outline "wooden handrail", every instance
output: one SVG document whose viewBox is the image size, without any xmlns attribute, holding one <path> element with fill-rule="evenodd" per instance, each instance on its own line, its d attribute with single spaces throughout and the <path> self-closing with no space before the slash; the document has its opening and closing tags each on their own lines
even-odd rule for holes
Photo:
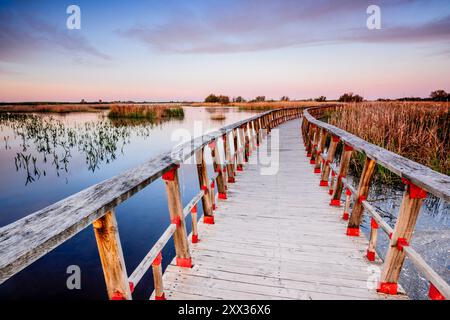
<svg viewBox="0 0 450 320">
<path fill-rule="evenodd" d="M 304 118 L 306 121 L 324 129 L 332 135 L 339 137 L 345 144 L 351 146 L 353 149 L 366 155 L 393 173 L 408 180 L 437 197 L 450 202 L 450 177 L 435 171 L 425 166 L 385 149 L 370 143 L 354 135 L 334 126 L 316 119 L 309 113 L 314 111 L 323 109 L 323 107 L 314 107 L 303 111 Z"/>
<path fill-rule="evenodd" d="M 347 236 L 359 236 L 359 226 L 362 216 L 362 208 L 366 209 L 372 217 L 371 228 L 367 257 L 369 261 L 375 261 L 375 250 L 377 238 L 377 230 L 379 226 L 390 237 L 390 243 L 381 275 L 379 291 L 383 293 L 397 294 L 397 283 L 405 257 L 408 256 L 417 269 L 421 271 L 430 283 L 430 299 L 450 299 L 450 285 L 432 269 L 409 244 L 422 203 L 428 192 L 445 201 L 450 201 L 450 177 L 432 170 L 427 167 L 370 143 L 334 126 L 330 125 L 315 118 L 310 113 L 320 113 L 335 106 L 310 108 L 303 111 L 304 119 L 302 126 L 302 131 L 308 156 L 312 159 L 314 154 L 318 157 L 326 160 L 321 161 L 321 171 L 315 168 L 315 173 L 322 172 L 320 186 L 328 186 L 329 172 L 332 171 L 330 194 L 335 195 L 343 185 L 350 193 L 346 193 L 346 200 L 343 219 L 348 221 Z M 376 162 L 402 178 L 406 185 L 398 219 L 394 229 L 390 227 L 366 200 L 372 175 Z M 342 173 L 343 168 L 347 168 L 349 159 L 345 157 L 345 151 L 343 152 L 339 168 L 333 163 L 335 151 L 339 140 L 343 142 L 344 150 L 355 150 L 364 154 L 366 158 L 364 169 L 361 175 L 358 189 L 353 188 Z M 329 147 L 326 153 L 317 146 L 319 127 L 321 131 L 321 140 L 327 135 L 331 136 Z M 353 210 L 349 218 L 349 203 L 352 199 L 354 203 Z M 333 205 L 333 201 L 340 201 L 340 195 L 332 200 L 331 205 Z"/>
<path fill-rule="evenodd" d="M 88 188 L 6 226 L 0 228 L 0 284 L 2 283 L 88 226 L 94 224 L 100 252 L 104 241 L 112 243 L 116 249 L 113 256 L 106 252 L 102 263 L 110 299 L 130 299 L 132 291 L 152 263 L 155 276 L 161 273 L 159 254 L 169 239 L 176 233 L 179 240 L 179 251 L 185 250 L 185 255 L 189 255 L 189 248 L 183 245 L 187 239 L 185 232 L 179 231 L 179 222 L 172 222 L 132 274 L 127 279 L 114 212 L 114 208 L 157 179 L 166 174 L 173 171 L 176 177 L 178 165 L 202 150 L 208 145 L 231 133 L 242 139 L 242 127 L 254 129 L 258 120 L 265 124 L 260 129 L 264 131 L 263 136 L 275 126 L 284 121 L 301 116 L 301 111 L 305 108 L 287 108 L 268 111 L 224 127 L 214 132 L 196 138 L 177 147 L 173 151 L 162 154 L 137 167 Z M 183 220 L 205 195 L 205 190 L 200 190 L 180 213 L 178 182 L 176 178 L 166 182 L 166 186 L 171 214 L 177 219 Z M 236 152 L 236 156 L 227 155 L 226 163 L 231 171 L 240 164 L 243 152 L 249 151 L 250 144 L 257 141 L 256 133 L 248 129 L 245 133 L 245 140 L 240 140 L 241 147 Z M 219 172 L 209 181 L 213 183 L 228 172 L 223 172 L 222 163 L 216 163 Z M 213 187 L 208 186 L 213 208 L 215 199 Z M 112 277 L 108 268 L 113 268 Z M 103 223 L 106 214 L 109 218 Z M 214 151 L 218 155 L 217 145 Z M 222 177 L 224 184 L 228 181 Z M 159 264 L 154 263 L 158 260 Z"/>
</svg>

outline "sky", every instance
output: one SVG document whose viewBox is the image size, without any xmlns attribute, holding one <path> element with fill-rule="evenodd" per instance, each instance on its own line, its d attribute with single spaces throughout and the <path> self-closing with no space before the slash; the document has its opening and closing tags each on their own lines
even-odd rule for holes
<svg viewBox="0 0 450 320">
<path fill-rule="evenodd" d="M 450 92 L 450 0 L 387 0 L 383 1 L 343 0 L 180 0 L 138 1 L 102 0 L 16 1 L 0 0 L 0 102 L 31 101 L 113 101 L 117 100 L 152 101 L 201 101 L 210 93 L 240 96 L 249 99 L 262 95 L 269 99 L 278 99 L 282 96 L 288 96 L 292 99 L 306 99 L 321 96 L 336 100 L 344 92 L 356 92 L 368 99 L 418 96 L 427 97 L 432 90 L 442 89 Z M 69 5 L 78 5 L 81 11 L 81 29 L 67 29 L 66 22 L 70 15 L 65 11 Z M 366 22 L 370 15 L 366 12 L 369 5 L 377 5 L 380 9 L 381 29 L 368 29 Z"/>
</svg>

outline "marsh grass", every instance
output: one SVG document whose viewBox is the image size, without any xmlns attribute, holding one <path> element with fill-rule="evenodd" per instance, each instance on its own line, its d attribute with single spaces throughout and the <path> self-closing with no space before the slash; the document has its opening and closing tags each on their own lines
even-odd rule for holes
<svg viewBox="0 0 450 320">
<path fill-rule="evenodd" d="M 98 112 L 102 110 L 109 109 L 110 106 L 106 104 L 16 104 L 12 105 L 8 105 L 0 106 L 0 113 L 7 113 L 5 112 L 14 113 L 59 113 L 82 112 Z"/>
<path fill-rule="evenodd" d="M 169 118 L 180 118 L 184 117 L 184 112 L 182 107 L 176 107 L 168 105 L 167 106 L 161 105 L 138 105 L 131 104 L 127 105 L 112 105 L 108 114 L 108 117 L 112 119 L 124 118 L 137 119 L 147 119 L 152 121 L 156 121 Z"/>
<path fill-rule="evenodd" d="M 365 140 L 417 162 L 427 166 L 436 171 L 450 175 L 450 108 L 446 103 L 428 102 L 366 102 L 368 103 L 352 104 L 338 109 L 328 116 L 329 123 L 358 136 Z M 377 175 L 385 182 L 395 182 L 399 179 L 384 167 L 377 166 Z M 356 156 L 353 159 L 353 166 L 355 170 L 361 170 L 364 158 Z"/>
<path fill-rule="evenodd" d="M 327 102 L 305 101 L 266 101 L 264 102 L 245 102 L 239 103 L 233 102 L 226 105 L 228 107 L 236 107 L 241 110 L 252 111 L 264 111 L 273 109 L 293 107 L 310 107 L 322 105 L 327 104 L 332 104 L 334 105 L 338 103 L 334 102 Z M 217 103 L 192 103 L 191 106 L 212 107 L 219 107 L 224 105 Z"/>
</svg>

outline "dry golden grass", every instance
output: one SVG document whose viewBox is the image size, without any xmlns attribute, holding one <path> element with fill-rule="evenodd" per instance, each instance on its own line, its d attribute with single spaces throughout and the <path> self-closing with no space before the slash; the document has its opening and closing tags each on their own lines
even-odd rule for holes
<svg viewBox="0 0 450 320">
<path fill-rule="evenodd" d="M 113 118 L 137 118 L 135 119 L 144 118 L 154 120 L 165 118 L 174 117 L 183 117 L 184 115 L 183 108 L 170 105 L 147 105 L 129 104 L 124 105 L 112 105 L 109 112 L 108 117 Z"/>
<path fill-rule="evenodd" d="M 224 106 L 231 107 L 237 107 L 242 110 L 249 110 L 260 111 L 280 108 L 297 107 L 310 107 L 328 104 L 338 104 L 335 102 L 327 102 L 305 101 L 275 101 L 271 102 L 267 101 L 268 102 L 251 102 L 235 103 L 231 103 L 227 105 L 223 105 L 218 103 L 192 103 L 191 106 L 214 107 Z"/>
<path fill-rule="evenodd" d="M 366 102 L 368 103 L 352 104 L 339 109 L 332 114 L 328 122 L 356 135 L 365 140 L 413 160 L 450 176 L 450 108 L 446 103 L 432 102 Z"/>
<path fill-rule="evenodd" d="M 100 104 L 25 104 L 21 105 L 10 105 L 0 106 L 0 112 L 26 113 L 36 112 L 45 113 L 45 112 L 52 113 L 58 113 L 81 112 L 97 112 L 103 109 L 108 109 L 110 105 Z"/>
</svg>

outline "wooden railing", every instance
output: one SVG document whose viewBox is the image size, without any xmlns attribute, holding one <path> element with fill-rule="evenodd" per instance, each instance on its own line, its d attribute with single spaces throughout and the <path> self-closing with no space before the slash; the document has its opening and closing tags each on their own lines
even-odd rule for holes
<svg viewBox="0 0 450 320">
<path fill-rule="evenodd" d="M 165 299 L 162 281 L 161 250 L 173 236 L 177 265 L 183 267 L 192 267 L 192 262 L 185 222 L 186 215 L 192 214 L 192 242 L 198 242 L 197 219 L 197 203 L 201 200 L 204 213 L 204 223 L 213 224 L 216 199 L 215 191 L 217 187 L 217 199 L 227 199 L 226 184 L 235 182 L 235 172 L 242 170 L 250 154 L 270 131 L 274 127 L 290 119 L 301 117 L 303 108 L 288 108 L 269 111 L 225 127 L 217 131 L 199 137 L 126 172 L 88 188 L 0 229 L 0 284 L 81 231 L 92 223 L 95 234 L 109 298 L 119 300 L 132 298 L 132 292 L 147 270 L 152 266 L 154 279 L 155 299 Z M 114 209 L 121 203 L 125 201 L 161 176 L 165 182 L 171 223 L 129 277 L 126 269 Z M 194 155 L 196 160 L 199 184 L 199 191 L 189 203 L 183 208 L 180 194 L 177 169 L 181 163 Z M 204 156 L 206 148 L 211 150 L 215 175 L 209 179 Z M 225 158 L 222 162 L 217 143 L 223 143 Z M 230 145 L 233 144 L 234 153 L 232 155 Z"/>
<path fill-rule="evenodd" d="M 341 194 L 345 190 L 345 199 L 343 219 L 348 221 L 347 236 L 359 236 L 360 227 L 364 208 L 371 216 L 371 230 L 367 255 L 368 261 L 376 261 L 376 252 L 377 234 L 379 227 L 390 237 L 390 243 L 384 261 L 378 288 L 379 292 L 387 294 L 397 294 L 398 282 L 405 258 L 408 257 L 415 267 L 423 274 L 430 284 L 428 296 L 432 299 L 450 299 L 450 287 L 422 258 L 413 248 L 409 246 L 421 206 L 428 193 L 446 201 L 450 201 L 450 177 L 377 146 L 369 143 L 345 131 L 317 119 L 324 115 L 325 111 L 336 107 L 307 108 L 304 112 L 304 120 L 302 124 L 302 132 L 307 152 L 307 156 L 311 158 L 310 163 L 314 165 L 314 172 L 321 174 L 320 186 L 329 187 L 329 193 L 331 197 L 330 206 L 341 206 Z M 367 200 L 370 185 L 377 163 L 400 177 L 405 184 L 405 189 L 400 209 L 394 229 L 387 224 L 376 210 Z M 353 188 L 346 179 L 351 157 L 353 152 L 359 152 L 367 156 L 364 165 L 357 190 Z M 339 142 L 343 143 L 343 149 L 339 162 L 334 158 Z M 349 213 L 350 201 L 353 201 L 353 209 Z"/>
</svg>

